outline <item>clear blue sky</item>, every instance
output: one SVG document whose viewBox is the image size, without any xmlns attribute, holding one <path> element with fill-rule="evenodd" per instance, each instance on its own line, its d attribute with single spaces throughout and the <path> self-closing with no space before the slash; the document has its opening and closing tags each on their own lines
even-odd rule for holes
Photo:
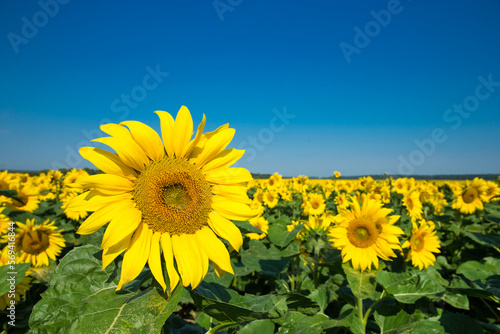
<svg viewBox="0 0 500 334">
<path fill-rule="evenodd" d="M 279 173 L 285 175 L 331 176 L 335 169 L 349 175 L 380 174 L 433 174 L 500 173 L 500 2 L 495 0 L 469 1 L 426 1 L 422 0 L 382 1 L 265 1 L 233 0 L 207 1 L 79 1 L 57 0 L 25 1 L 5 0 L 0 2 L 0 169 L 36 170 L 46 168 L 92 166 L 74 154 L 80 146 L 89 144 L 89 139 L 105 135 L 98 130 L 99 123 L 138 120 L 160 130 L 155 110 L 165 110 L 175 115 L 182 104 L 189 108 L 197 125 L 205 112 L 209 131 L 227 122 L 237 130 L 231 146 L 248 150 L 238 165 L 259 173 Z"/>
</svg>

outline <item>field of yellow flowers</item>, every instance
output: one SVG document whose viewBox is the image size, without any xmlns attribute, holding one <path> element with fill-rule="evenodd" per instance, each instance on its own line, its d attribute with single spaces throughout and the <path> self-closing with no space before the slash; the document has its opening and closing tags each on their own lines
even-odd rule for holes
<svg viewBox="0 0 500 334">
<path fill-rule="evenodd" d="M 97 194 L 90 198 L 84 187 L 106 174 L 89 175 L 85 170 L 51 171 L 31 176 L 24 173 L 0 172 L 0 308 L 3 333 L 225 333 L 500 333 L 500 190 L 498 182 L 476 178 L 468 181 L 416 181 L 410 178 L 375 180 L 369 177 L 345 181 L 337 171 L 330 180 L 313 180 L 303 176 L 285 179 L 276 173 L 268 179 L 253 180 L 232 190 L 218 186 L 226 198 L 239 199 L 234 203 L 245 203 L 250 209 L 249 214 L 231 214 L 232 210 L 218 218 L 209 216 L 210 228 L 217 233 L 192 233 L 192 240 L 174 231 L 171 238 L 145 230 L 155 224 L 153 215 L 147 226 L 130 229 L 125 223 L 135 212 L 125 205 L 112 214 L 99 204 L 117 196 L 118 181 L 106 196 Z M 172 186 L 161 194 L 183 209 L 191 204 L 180 186 Z M 139 178 L 133 196 L 143 196 Z M 127 248 L 138 253 L 135 257 L 122 253 Z M 214 195 L 211 206 L 216 207 L 219 200 Z M 148 242 L 140 246 L 142 232 Z M 216 211 L 226 213 L 222 205 Z M 130 238 L 119 237 L 119 231 Z M 222 219 L 233 222 L 224 225 Z"/>
</svg>

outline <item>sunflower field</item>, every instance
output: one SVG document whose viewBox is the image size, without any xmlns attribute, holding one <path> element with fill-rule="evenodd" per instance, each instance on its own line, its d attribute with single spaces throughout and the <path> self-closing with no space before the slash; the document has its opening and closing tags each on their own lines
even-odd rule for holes
<svg viewBox="0 0 500 334">
<path fill-rule="evenodd" d="M 422 333 L 500 333 L 500 180 L 475 179 L 464 181 L 418 181 L 412 178 L 374 179 L 368 176 L 353 180 L 344 179 L 336 170 L 330 179 L 310 179 L 305 176 L 285 178 L 276 173 L 266 179 L 254 179 L 246 169 L 232 166 L 244 153 L 227 147 L 235 133 L 226 124 L 211 132 L 204 132 L 205 118 L 195 131 L 190 113 L 184 106 L 175 117 L 160 110 L 161 135 L 143 123 L 132 121 L 100 126 L 108 136 L 94 140 L 110 147 L 114 152 L 92 146 L 80 148 L 80 154 L 101 170 L 48 171 L 36 174 L 0 172 L 0 306 L 2 333 Z"/>
</svg>

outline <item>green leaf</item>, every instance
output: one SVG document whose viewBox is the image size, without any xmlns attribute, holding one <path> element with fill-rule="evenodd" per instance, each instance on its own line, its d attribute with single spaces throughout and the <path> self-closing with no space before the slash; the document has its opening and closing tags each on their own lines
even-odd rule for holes
<svg viewBox="0 0 500 334">
<path fill-rule="evenodd" d="M 500 249 L 498 248 L 500 244 L 500 236 L 498 235 L 486 234 L 476 233 L 472 232 L 462 231 L 462 233 L 481 245 L 496 249 Z"/>
<path fill-rule="evenodd" d="M 412 334 L 445 334 L 445 330 L 443 326 L 437 321 L 430 320 L 426 319 L 419 321 L 414 328 L 412 332 Z"/>
<path fill-rule="evenodd" d="M 273 302 L 274 295 L 255 296 L 248 294 L 244 296 L 239 295 L 236 291 L 226 288 L 218 283 L 211 283 L 203 282 L 195 289 L 191 291 L 191 295 L 197 307 L 202 311 L 215 318 L 220 322 L 242 323 L 254 320 L 274 317 L 278 317 L 278 313 L 271 314 L 275 306 Z"/>
<path fill-rule="evenodd" d="M 179 317 L 174 314 L 171 314 L 162 329 L 167 329 L 169 334 L 184 334 L 199 333 L 203 333 L 203 328 L 200 326 L 191 322 L 186 321 Z"/>
<path fill-rule="evenodd" d="M 277 246 L 281 248 L 286 247 L 290 242 L 294 240 L 297 235 L 304 227 L 302 224 L 296 225 L 290 233 L 287 229 L 287 225 L 285 221 L 281 220 L 274 221 L 269 227 L 268 236 L 271 242 Z"/>
<path fill-rule="evenodd" d="M 343 263 L 342 267 L 344 271 L 351 290 L 355 297 L 362 299 L 366 299 L 371 297 L 375 291 L 376 287 L 376 283 L 375 279 L 376 277 L 377 271 L 362 271 L 354 269 L 349 263 Z"/>
<path fill-rule="evenodd" d="M 273 334 L 274 332 L 275 325 L 274 324 L 271 320 L 267 319 L 262 319 L 264 320 L 255 320 L 246 325 L 238 331 L 238 334 L 252 334 L 256 333 L 263 334 Z"/>
<path fill-rule="evenodd" d="M 375 322 L 379 325 L 380 329 L 380 334 L 392 334 L 413 333 L 413 329 L 419 320 L 418 319 L 414 319 L 408 314 L 402 310 L 395 315 L 389 315 L 385 316 L 377 312 L 374 313 Z"/>
<path fill-rule="evenodd" d="M 376 279 L 379 284 L 381 284 L 387 292 L 393 296 L 397 300 L 402 303 L 408 304 L 412 304 L 419 299 L 423 297 L 432 297 L 445 291 L 445 287 L 434 281 L 431 276 L 423 271 L 411 271 L 403 273 L 392 273 L 384 271 L 380 271 Z"/>
<path fill-rule="evenodd" d="M 106 333 L 107 331 L 145 333 L 160 332 L 161 328 L 170 314 L 174 311 L 183 287 L 179 285 L 169 297 L 158 289 L 150 288 L 137 293 L 121 291 L 115 292 L 119 278 L 113 262 L 103 271 L 100 257 L 100 248 L 90 245 L 76 248 L 69 252 L 60 262 L 50 283 L 50 287 L 42 294 L 42 300 L 35 305 L 30 320 L 30 326 L 34 333 L 50 333 L 61 332 L 84 333 Z"/>
<path fill-rule="evenodd" d="M 339 321 L 330 318 L 322 314 L 312 315 L 314 316 L 308 316 L 298 312 L 290 312 L 283 318 L 283 323 L 280 327 L 278 334 L 317 334 L 324 333 L 326 329 L 332 328 L 338 326 Z"/>
<path fill-rule="evenodd" d="M 238 324 L 260 319 L 269 319 L 278 318 L 288 311 L 298 311 L 305 314 L 316 314 L 319 309 L 317 304 L 305 296 L 298 294 L 285 294 L 279 295 L 269 294 L 261 296 L 257 296 L 249 294 L 241 295 L 231 289 L 226 288 L 219 284 L 213 283 L 202 282 L 197 288 L 191 291 L 191 295 L 197 307 L 204 312 L 221 322 Z"/>
<path fill-rule="evenodd" d="M 453 334 L 472 333 L 477 334 L 484 333 L 481 327 L 475 320 L 471 318 L 466 315 L 457 313 L 453 313 L 446 311 L 444 311 L 440 319 L 440 323 L 444 328 L 446 333 Z"/>
<path fill-rule="evenodd" d="M 252 233 L 262 234 L 264 232 L 263 231 L 249 223 L 248 221 L 232 221 L 240 230 L 243 233 L 241 234 Z"/>
<path fill-rule="evenodd" d="M 485 263 L 481 263 L 477 261 L 468 261 L 462 264 L 458 267 L 456 272 L 463 275 L 470 280 L 483 280 L 493 275 L 500 275 L 500 259 L 496 259 L 491 257 L 484 258 Z"/>
<path fill-rule="evenodd" d="M 0 297 L 9 292 L 10 291 L 11 283 L 14 283 L 14 286 L 18 285 L 26 276 L 26 272 L 30 267 L 32 263 L 22 263 L 18 264 L 6 264 L 0 267 Z"/>
</svg>

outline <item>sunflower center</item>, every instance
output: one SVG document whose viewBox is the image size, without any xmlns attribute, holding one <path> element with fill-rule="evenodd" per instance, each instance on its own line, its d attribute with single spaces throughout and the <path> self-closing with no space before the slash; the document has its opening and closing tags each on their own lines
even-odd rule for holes
<svg viewBox="0 0 500 334">
<path fill-rule="evenodd" d="M 347 229 L 347 236 L 350 242 L 355 246 L 359 248 L 365 248 L 369 247 L 376 242 L 379 232 L 375 223 L 359 220 L 355 220 L 350 223 Z"/>
<path fill-rule="evenodd" d="M 314 209 L 318 209 L 319 205 L 319 203 L 317 202 L 313 202 L 312 205 L 313 210 Z"/>
<path fill-rule="evenodd" d="M 412 246 L 413 250 L 417 252 L 421 251 L 424 247 L 424 241 L 422 237 L 417 237 L 419 238 L 414 239 L 413 245 Z"/>
<path fill-rule="evenodd" d="M 36 231 L 31 231 L 27 232 L 22 241 L 22 249 L 25 253 L 36 255 L 40 253 L 45 251 L 49 246 L 49 239 L 47 234 L 39 230 L 34 230 Z"/>
<path fill-rule="evenodd" d="M 465 192 L 463 193 L 462 198 L 463 196 L 463 201 L 468 204 L 471 203 L 478 197 L 479 193 L 477 189 L 475 188 L 467 188 Z"/>
<path fill-rule="evenodd" d="M 410 198 L 408 198 L 406 203 L 408 208 L 408 209 L 412 210 L 414 206 L 413 200 Z"/>
<path fill-rule="evenodd" d="M 187 160 L 165 157 L 159 160 L 151 162 L 139 176 L 133 191 L 133 198 L 142 214 L 142 221 L 146 223 L 150 229 L 156 232 L 174 234 L 193 234 L 207 224 L 208 216 L 211 210 L 212 198 L 211 188 L 201 171 Z"/>
</svg>

